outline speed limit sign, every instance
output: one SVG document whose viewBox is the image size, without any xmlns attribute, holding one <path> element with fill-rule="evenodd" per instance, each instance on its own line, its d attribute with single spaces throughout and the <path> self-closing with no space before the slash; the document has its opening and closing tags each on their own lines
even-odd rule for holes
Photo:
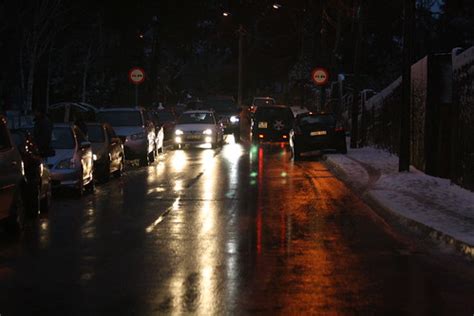
<svg viewBox="0 0 474 316">
<path fill-rule="evenodd" d="M 145 72 L 142 68 L 136 67 L 130 70 L 128 75 L 129 79 L 129 80 L 132 84 L 139 85 L 144 82 L 145 78 Z"/>
<path fill-rule="evenodd" d="M 314 83 L 318 86 L 323 86 L 327 84 L 329 80 L 329 72 L 324 68 L 315 68 L 312 72 L 311 76 Z"/>
</svg>

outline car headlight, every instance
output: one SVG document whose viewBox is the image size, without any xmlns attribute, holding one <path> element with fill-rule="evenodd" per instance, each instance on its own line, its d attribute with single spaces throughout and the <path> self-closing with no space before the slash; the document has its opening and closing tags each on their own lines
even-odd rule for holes
<svg viewBox="0 0 474 316">
<path fill-rule="evenodd" d="M 146 138 L 146 134 L 143 132 L 139 132 L 141 133 L 134 134 L 130 136 L 130 139 L 133 140 L 138 140 Z"/>
<path fill-rule="evenodd" d="M 204 132 L 203 130 L 203 134 L 206 135 L 212 135 L 212 133 L 213 133 L 211 129 L 206 129 Z"/>
<path fill-rule="evenodd" d="M 183 135 L 184 133 L 182 130 L 178 129 L 175 130 L 175 135 L 180 136 L 178 135 Z"/>
<path fill-rule="evenodd" d="M 236 123 L 240 121 L 240 118 L 237 116 L 231 116 L 230 118 L 230 122 L 232 123 Z"/>
<path fill-rule="evenodd" d="M 71 158 L 67 159 L 65 159 L 60 161 L 56 166 L 56 169 L 73 169 L 75 168 L 75 164 L 73 159 Z"/>
</svg>

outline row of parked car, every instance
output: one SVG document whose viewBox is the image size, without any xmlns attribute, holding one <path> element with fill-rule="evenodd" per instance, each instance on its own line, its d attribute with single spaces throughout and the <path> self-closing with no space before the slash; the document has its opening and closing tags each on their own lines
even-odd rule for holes
<svg viewBox="0 0 474 316">
<path fill-rule="evenodd" d="M 123 173 L 125 161 L 138 159 L 140 165 L 145 166 L 154 161 L 158 154 L 164 152 L 165 130 L 168 138 L 174 134 L 174 116 L 166 111 L 160 111 L 160 115 L 156 112 L 137 107 L 129 108 L 116 108 L 98 109 L 92 117 L 88 116 L 89 109 L 80 105 L 63 105 L 50 109 L 50 114 L 54 121 L 51 138 L 51 149 L 46 152 L 40 150 L 34 141 L 34 125 L 8 126 L 6 117 L 0 115 L 0 220 L 5 223 L 8 230 L 19 230 L 27 218 L 49 210 L 51 203 L 52 190 L 58 188 L 67 188 L 73 191 L 76 196 L 82 196 L 84 192 L 94 191 L 96 181 L 107 181 L 111 176 L 120 177 Z M 70 115 L 79 108 L 79 115 Z"/>
</svg>

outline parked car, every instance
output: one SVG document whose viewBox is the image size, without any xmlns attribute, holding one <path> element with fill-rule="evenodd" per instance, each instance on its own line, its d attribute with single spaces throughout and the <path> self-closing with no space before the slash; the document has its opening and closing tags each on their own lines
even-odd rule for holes
<svg viewBox="0 0 474 316">
<path fill-rule="evenodd" d="M 45 213 L 49 211 L 52 200 L 52 188 L 50 170 L 43 162 L 43 158 L 35 142 L 32 133 L 27 129 L 18 129 L 14 130 L 11 130 L 11 136 L 16 146 L 20 153 L 24 166 L 26 183 L 25 184 L 25 203 L 28 215 L 34 216 L 41 212 Z"/>
<path fill-rule="evenodd" d="M 180 117 L 175 127 L 175 148 L 180 148 L 184 145 L 190 145 L 211 144 L 212 148 L 215 148 L 223 143 L 223 129 L 222 125 L 217 123 L 216 119 L 212 111 L 207 111 L 201 110 L 199 111 L 188 111 L 183 113 Z"/>
<path fill-rule="evenodd" d="M 98 110 L 97 108 L 89 104 L 81 102 L 61 102 L 49 106 L 48 111 L 49 116 L 54 123 L 71 123 L 80 118 L 85 121 L 94 121 Z"/>
<path fill-rule="evenodd" d="M 23 225 L 25 216 L 25 210 L 23 202 L 23 198 L 25 179 L 24 166 L 19 152 L 12 140 L 7 125 L 7 121 L 5 117 L 0 114 L 0 220 L 5 221 L 6 228 L 10 230 L 15 230 Z"/>
<path fill-rule="evenodd" d="M 236 142 L 240 141 L 240 118 L 241 108 L 239 108 L 235 102 L 234 98 L 231 96 L 211 96 L 213 97 L 208 97 L 205 103 L 207 109 L 214 111 L 217 117 L 217 121 L 223 124 L 224 130 L 224 134 L 233 134 Z"/>
<path fill-rule="evenodd" d="M 124 158 L 125 160 L 124 148 L 121 140 L 115 133 L 111 125 L 107 123 L 87 123 L 88 135 L 88 139 L 91 143 L 94 162 L 94 178 L 106 181 L 109 179 L 111 174 L 113 174 L 117 177 L 121 177 L 124 167 Z"/>
<path fill-rule="evenodd" d="M 290 132 L 290 145 L 294 158 L 296 159 L 300 158 L 301 153 L 311 151 L 317 150 L 334 149 L 344 154 L 347 153 L 346 137 L 344 128 L 338 126 L 337 121 L 333 115 L 329 113 L 314 113 L 311 112 L 307 113 L 301 114 L 296 117 L 293 128 Z"/>
<path fill-rule="evenodd" d="M 258 106 L 269 106 L 276 105 L 276 100 L 270 97 L 254 97 L 254 98 L 250 107 L 250 112 L 254 114 Z"/>
<path fill-rule="evenodd" d="M 124 145 L 125 157 L 128 160 L 139 159 L 140 165 L 145 166 L 154 161 L 157 148 L 157 137 L 154 124 L 148 119 L 144 109 L 139 107 L 130 107 L 126 108 L 111 108 L 98 110 L 98 121 L 108 123 L 112 126 Z"/>
<path fill-rule="evenodd" d="M 45 161 L 51 172 L 52 188 L 73 188 L 78 196 L 82 196 L 85 189 L 90 192 L 94 191 L 93 164 L 93 156 L 91 144 L 79 128 L 72 124 L 63 123 L 61 124 L 54 124 L 52 134 L 52 140 L 51 144 L 55 152 L 54 156 L 46 158 Z"/>
<path fill-rule="evenodd" d="M 177 119 L 177 115 L 175 113 L 172 109 L 161 109 L 163 110 L 158 110 L 153 112 L 154 116 L 155 115 L 159 125 L 163 127 L 164 136 L 164 140 L 168 140 L 172 138 Z"/>
<path fill-rule="evenodd" d="M 251 138 L 254 143 L 265 141 L 288 141 L 289 136 L 289 132 L 292 126 L 293 120 L 293 113 L 289 107 L 282 105 L 275 105 L 271 106 L 257 107 L 256 111 L 252 118 L 251 125 Z"/>
</svg>

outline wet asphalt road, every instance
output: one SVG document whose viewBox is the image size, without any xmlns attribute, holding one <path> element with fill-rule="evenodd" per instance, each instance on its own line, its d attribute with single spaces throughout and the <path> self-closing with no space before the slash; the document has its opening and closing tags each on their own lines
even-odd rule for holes
<svg viewBox="0 0 474 316">
<path fill-rule="evenodd" d="M 209 315 L 238 314 L 455 314 L 472 315 L 474 311 L 474 264 L 454 254 L 384 221 L 328 170 L 323 161 L 316 157 L 293 163 L 287 148 L 280 144 L 251 147 L 247 145 L 227 144 L 220 150 L 205 149 L 168 151 L 154 165 L 147 168 L 130 167 L 123 178 L 98 186 L 95 193 L 76 200 L 63 194 L 57 198 L 51 212 L 15 241 L 0 233 L 0 315 L 118 315 L 190 314 Z"/>
</svg>

